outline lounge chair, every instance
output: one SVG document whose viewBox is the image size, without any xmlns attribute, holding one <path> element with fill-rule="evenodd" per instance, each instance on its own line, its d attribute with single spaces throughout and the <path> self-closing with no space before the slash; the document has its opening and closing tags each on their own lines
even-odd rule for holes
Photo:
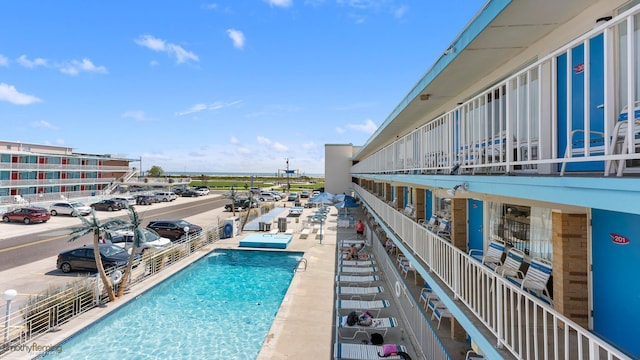
<svg viewBox="0 0 640 360">
<path fill-rule="evenodd" d="M 379 268 L 372 266 L 367 267 L 359 266 L 342 266 L 338 268 L 338 273 L 370 273 L 377 272 Z"/>
<path fill-rule="evenodd" d="M 383 352 L 383 345 L 372 345 L 357 343 L 336 343 L 334 349 L 334 359 L 380 359 L 378 354 Z M 400 360 L 401 356 L 390 356 L 384 358 L 388 360 Z M 398 351 L 406 352 L 407 350 L 405 346 L 397 345 Z"/>
<path fill-rule="evenodd" d="M 505 243 L 501 241 L 496 240 L 492 240 L 489 245 L 485 254 L 483 256 L 483 250 L 473 249 L 469 251 L 469 255 L 474 258 L 478 260 L 483 264 L 493 269 L 502 264 L 502 257 L 506 247 Z"/>
<path fill-rule="evenodd" d="M 372 325 L 366 326 L 356 324 L 351 326 L 347 325 L 347 316 L 339 316 L 336 321 L 337 326 L 339 330 L 338 334 L 342 338 L 351 339 L 355 339 L 358 333 L 364 333 L 369 339 L 369 332 L 381 332 L 384 338 L 385 337 L 389 328 L 393 328 L 398 326 L 398 323 L 396 319 L 392 317 L 372 318 Z M 351 330 L 355 330 L 352 337 L 343 336 L 340 330 L 346 331 Z"/>
<path fill-rule="evenodd" d="M 522 278 L 524 277 L 522 271 L 521 273 L 520 268 L 523 263 L 525 255 L 524 252 L 515 248 L 511 248 L 507 253 L 507 255 L 503 264 L 496 267 L 494 271 L 502 276 L 506 276 Z"/>
<path fill-rule="evenodd" d="M 368 287 L 338 286 L 336 289 L 336 293 L 339 296 L 351 296 L 352 299 L 356 297 L 369 296 L 373 296 L 375 299 L 375 296 L 384 292 L 384 288 L 381 286 Z"/>
<path fill-rule="evenodd" d="M 339 263 L 343 266 L 370 266 L 375 265 L 375 261 L 372 259 L 366 259 L 362 260 L 343 260 Z"/>
<path fill-rule="evenodd" d="M 336 309 L 339 311 L 367 310 L 371 312 L 377 312 L 376 316 L 378 316 L 381 310 L 390 307 L 390 302 L 386 300 L 348 300 L 338 299 L 336 302 Z"/>
<path fill-rule="evenodd" d="M 357 283 L 361 284 L 365 283 L 370 285 L 372 282 L 381 280 L 380 279 L 380 277 L 376 275 L 366 275 L 362 276 L 354 275 L 337 275 L 336 278 L 336 282 L 343 283 L 355 284 Z"/>
</svg>

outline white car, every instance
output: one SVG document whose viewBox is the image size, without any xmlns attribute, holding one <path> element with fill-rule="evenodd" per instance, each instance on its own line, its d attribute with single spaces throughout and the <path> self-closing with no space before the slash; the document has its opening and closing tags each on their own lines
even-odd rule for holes
<svg viewBox="0 0 640 360">
<path fill-rule="evenodd" d="M 168 202 L 173 201 L 177 199 L 177 195 L 175 193 L 171 192 L 157 192 L 153 195 L 158 201 L 163 202 Z"/>
<path fill-rule="evenodd" d="M 58 202 L 51 205 L 49 211 L 52 216 L 63 215 L 67 215 L 76 216 L 78 215 L 85 216 L 91 213 L 91 207 L 88 206 L 80 202 Z"/>
<path fill-rule="evenodd" d="M 194 190 L 196 191 L 194 192 L 198 193 L 199 196 L 204 196 L 209 194 L 210 192 L 210 190 L 205 188 L 199 188 Z"/>
<path fill-rule="evenodd" d="M 170 239 L 162 237 L 153 230 L 145 228 L 141 228 L 143 235 L 142 239 L 140 240 L 140 244 L 136 249 L 136 253 L 143 254 L 148 250 L 163 249 L 169 246 L 171 243 Z M 115 230 L 109 232 L 107 239 L 113 244 L 123 248 L 130 252 L 133 245 L 133 230 Z"/>
<path fill-rule="evenodd" d="M 266 201 L 277 201 L 278 199 L 275 195 L 269 192 L 263 192 L 258 195 L 258 199 L 263 202 Z"/>
</svg>

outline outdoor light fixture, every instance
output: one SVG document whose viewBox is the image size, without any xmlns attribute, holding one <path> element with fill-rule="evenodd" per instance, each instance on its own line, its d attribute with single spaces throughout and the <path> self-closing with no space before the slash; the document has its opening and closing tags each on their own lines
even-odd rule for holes
<svg viewBox="0 0 640 360">
<path fill-rule="evenodd" d="M 447 190 L 447 194 L 453 197 L 458 189 L 466 190 L 464 191 L 468 190 L 468 183 L 462 183 L 457 185 L 456 185 L 452 188 Z"/>
<path fill-rule="evenodd" d="M 424 101 L 429 100 L 430 96 L 430 94 L 420 94 L 420 100 Z"/>
</svg>

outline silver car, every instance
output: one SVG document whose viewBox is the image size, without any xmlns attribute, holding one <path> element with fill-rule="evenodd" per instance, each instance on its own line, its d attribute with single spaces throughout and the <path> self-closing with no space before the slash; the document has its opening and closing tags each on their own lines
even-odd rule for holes
<svg viewBox="0 0 640 360">
<path fill-rule="evenodd" d="M 58 202 L 51 205 L 49 211 L 52 216 L 57 216 L 58 214 L 65 215 L 77 216 L 78 215 L 85 216 L 91 213 L 91 207 L 88 206 L 80 202 Z"/>
</svg>

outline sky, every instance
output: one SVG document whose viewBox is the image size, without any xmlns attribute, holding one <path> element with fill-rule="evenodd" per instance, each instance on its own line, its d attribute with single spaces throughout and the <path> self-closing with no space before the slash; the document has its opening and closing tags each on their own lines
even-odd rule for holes
<svg viewBox="0 0 640 360">
<path fill-rule="evenodd" d="M 288 168 L 303 174 L 324 174 L 324 144 L 364 144 L 483 6 L 485 0 L 307 0 L 151 1 L 5 0 L 0 3 L 0 110 L 0 140 L 71 147 L 75 152 L 112 155 L 142 160 L 142 171 L 158 165 L 166 172 L 227 172 L 272 173 Z"/>
</svg>

